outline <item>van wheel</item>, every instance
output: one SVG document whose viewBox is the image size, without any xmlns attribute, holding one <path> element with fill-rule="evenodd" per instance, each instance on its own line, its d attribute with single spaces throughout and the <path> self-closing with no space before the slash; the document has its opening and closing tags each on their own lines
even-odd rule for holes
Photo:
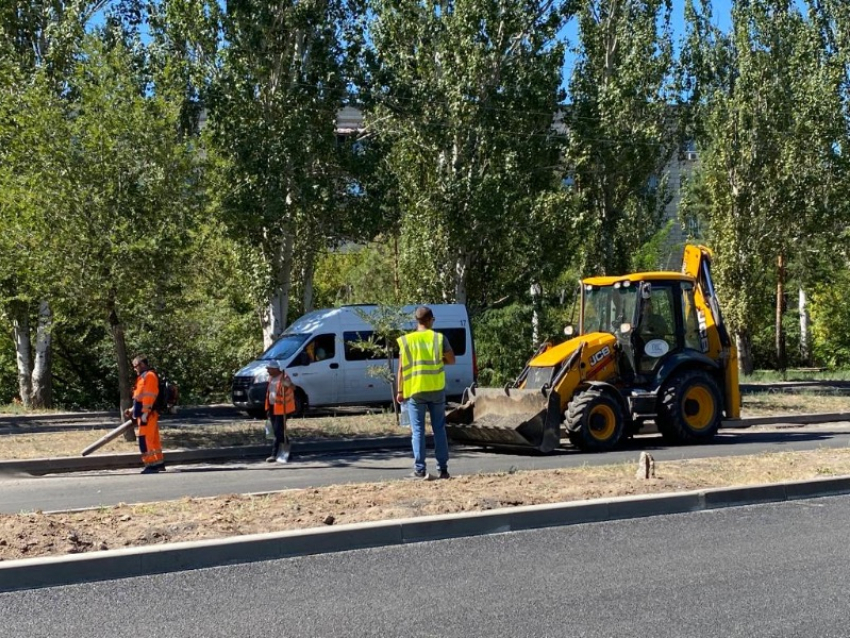
<svg viewBox="0 0 850 638">
<path fill-rule="evenodd" d="M 265 409 L 259 409 L 253 408 L 255 409 L 249 409 L 245 411 L 251 418 L 256 419 L 266 419 L 266 413 Z"/>
<path fill-rule="evenodd" d="M 700 370 L 691 370 L 675 376 L 666 384 L 660 395 L 660 402 L 657 423 L 659 431 L 668 442 L 687 444 L 704 442 L 713 438 L 721 424 L 721 394 L 718 384 L 710 374 Z"/>
<path fill-rule="evenodd" d="M 582 451 L 595 452 L 606 451 L 615 447 L 622 437 L 625 425 L 622 408 L 618 400 L 606 392 L 597 388 L 591 387 L 575 396 L 569 404 L 565 417 L 565 424 L 570 442 Z"/>
</svg>

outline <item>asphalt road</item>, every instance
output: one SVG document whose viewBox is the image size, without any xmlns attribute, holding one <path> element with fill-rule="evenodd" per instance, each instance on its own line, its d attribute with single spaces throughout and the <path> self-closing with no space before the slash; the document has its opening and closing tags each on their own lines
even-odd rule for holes
<svg viewBox="0 0 850 638">
<path fill-rule="evenodd" d="M 297 457 L 297 441 L 294 445 L 295 459 L 287 466 L 256 461 L 208 466 L 188 465 L 180 467 L 171 466 L 165 474 L 140 476 L 137 469 L 49 475 L 40 477 L 0 476 L 0 513 L 16 513 L 35 510 L 50 511 L 176 499 L 189 496 L 199 497 L 233 493 L 251 493 L 334 484 L 400 479 L 412 470 L 412 461 L 409 451 L 396 451 Z M 595 455 L 563 450 L 549 456 L 536 456 L 486 452 L 476 448 L 453 448 L 449 470 L 454 474 L 571 467 L 614 463 L 636 460 L 641 450 L 651 451 L 657 461 L 726 456 L 797 450 L 810 450 L 827 447 L 847 447 L 850 443 L 850 424 L 825 424 L 783 429 L 767 428 L 721 431 L 712 444 L 687 447 L 664 447 L 658 435 L 642 435 L 623 450 Z M 430 469 L 434 470 L 432 456 Z"/>
<path fill-rule="evenodd" d="M 850 497 L 834 497 L 459 539 L 323 555 L 88 584 L 0 594 L 0 637 L 100 638 L 255 637 L 452 637 L 477 638 L 566 636 L 588 638 L 632 637 L 675 638 L 717 637 L 732 638 L 792 637 L 847 638 L 850 607 L 848 601 L 850 549 L 844 531 L 850 522 Z"/>
</svg>

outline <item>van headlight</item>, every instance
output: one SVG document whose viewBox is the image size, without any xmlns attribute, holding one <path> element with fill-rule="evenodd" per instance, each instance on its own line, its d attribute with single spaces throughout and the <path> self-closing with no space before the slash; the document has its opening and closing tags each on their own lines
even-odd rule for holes
<svg viewBox="0 0 850 638">
<path fill-rule="evenodd" d="M 254 384 L 266 383 L 269 378 L 268 372 L 264 369 L 254 374 L 253 381 Z"/>
</svg>

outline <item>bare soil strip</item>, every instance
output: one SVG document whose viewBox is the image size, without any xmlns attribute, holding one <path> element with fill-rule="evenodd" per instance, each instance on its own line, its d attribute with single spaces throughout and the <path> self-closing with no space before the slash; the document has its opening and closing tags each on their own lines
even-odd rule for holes
<svg viewBox="0 0 850 638">
<path fill-rule="evenodd" d="M 59 555 L 351 523 L 440 514 L 480 511 L 506 507 L 575 501 L 595 498 L 682 491 L 725 486 L 760 484 L 850 474 L 850 450 L 821 450 L 810 452 L 768 454 L 657 463 L 655 479 L 635 479 L 636 463 L 554 470 L 460 476 L 447 481 L 393 481 L 380 483 L 340 485 L 259 495 L 234 495 L 134 505 L 122 505 L 69 513 L 0 515 L 0 560 Z M 102 434 L 95 431 L 0 436 L 0 458 L 31 458 L 75 454 Z M 262 423 L 248 422 L 222 426 L 163 429 L 167 448 L 217 447 L 263 443 Z M 319 423 L 317 419 L 294 420 L 295 436 L 315 436 L 318 431 L 329 432 L 332 436 L 398 434 L 392 415 L 346 417 L 344 422 Z M 760 404 L 748 396 L 747 416 L 765 416 L 772 413 L 831 412 L 850 411 L 850 399 L 841 397 L 810 397 L 769 395 Z M 134 444 L 122 441 L 110 446 L 109 452 L 135 452 Z"/>
</svg>

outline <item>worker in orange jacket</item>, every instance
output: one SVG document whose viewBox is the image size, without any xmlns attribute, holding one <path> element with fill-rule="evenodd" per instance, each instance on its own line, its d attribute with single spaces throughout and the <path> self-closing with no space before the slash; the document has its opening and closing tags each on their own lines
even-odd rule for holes
<svg viewBox="0 0 850 638">
<path fill-rule="evenodd" d="M 165 467 L 158 425 L 158 413 L 153 409 L 159 390 L 159 382 L 155 371 L 149 367 L 148 358 L 144 355 L 139 355 L 133 359 L 133 367 L 138 376 L 134 387 L 132 408 L 125 411 L 125 418 L 132 418 L 135 422 L 138 429 L 138 441 L 144 468 L 141 474 L 150 474 L 165 471 Z"/>
<path fill-rule="evenodd" d="M 271 454 L 266 460 L 270 463 L 274 462 L 285 463 L 289 461 L 291 446 L 286 431 L 286 416 L 295 413 L 297 408 L 293 383 L 279 362 L 273 360 L 268 362 L 266 366 L 269 377 L 265 403 L 265 408 L 267 416 L 271 422 L 275 438 Z"/>
</svg>

